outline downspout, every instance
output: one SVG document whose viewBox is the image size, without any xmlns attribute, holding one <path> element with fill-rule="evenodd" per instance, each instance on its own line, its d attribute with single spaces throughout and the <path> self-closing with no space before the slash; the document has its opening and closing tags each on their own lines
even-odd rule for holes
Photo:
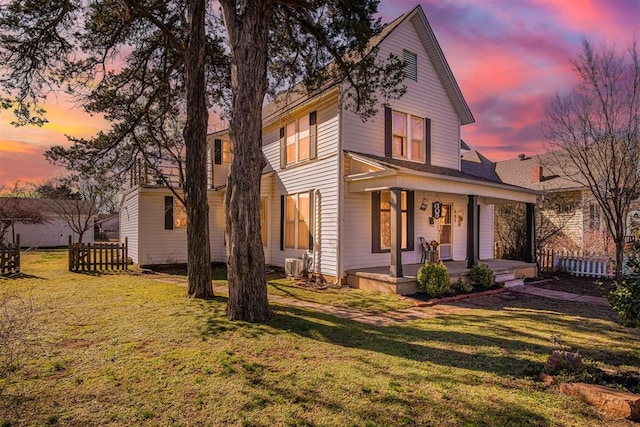
<svg viewBox="0 0 640 427">
<path fill-rule="evenodd" d="M 321 272 L 320 264 L 321 248 L 320 250 L 321 242 L 321 220 L 320 222 L 321 214 L 321 194 L 319 188 L 314 191 L 314 240 L 313 251 L 314 269 L 315 273 L 320 274 Z"/>
<path fill-rule="evenodd" d="M 345 182 L 344 178 L 343 143 L 343 108 L 341 94 L 341 87 L 339 87 L 338 92 L 338 148 L 337 158 L 338 166 L 338 201 L 337 224 L 337 253 L 338 255 L 336 261 L 336 279 L 332 285 L 342 284 L 342 278 L 344 274 L 342 270 L 342 259 L 343 255 L 342 244 L 342 226 L 344 207 L 344 190 Z"/>
</svg>

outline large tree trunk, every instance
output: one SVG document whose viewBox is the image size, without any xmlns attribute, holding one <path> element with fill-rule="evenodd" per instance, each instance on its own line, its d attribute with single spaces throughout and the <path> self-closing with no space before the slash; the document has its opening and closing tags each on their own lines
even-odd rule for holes
<svg viewBox="0 0 640 427">
<path fill-rule="evenodd" d="M 268 8 L 262 1 L 253 1 L 244 3 L 241 11 L 236 10 L 235 0 L 222 0 L 222 6 L 232 51 L 232 109 L 230 121 L 230 133 L 233 157 L 229 172 L 225 201 L 225 228 L 229 293 L 227 313 L 229 319 L 259 322 L 267 320 L 272 314 L 267 297 L 264 252 L 261 240 L 259 208 L 260 198 L 260 182 L 263 169 L 266 163 L 262 151 L 262 105 L 267 87 L 267 39 L 270 18 Z"/>
<path fill-rule="evenodd" d="M 184 133 L 186 148 L 186 163 L 187 178 L 184 184 L 187 218 L 188 280 L 189 278 L 188 296 L 195 298 L 213 298 L 211 275 L 207 190 L 206 138 L 208 117 L 205 94 L 205 26 L 206 0 L 188 0 L 189 24 L 189 41 L 185 59 L 186 77 L 187 118 Z"/>
</svg>

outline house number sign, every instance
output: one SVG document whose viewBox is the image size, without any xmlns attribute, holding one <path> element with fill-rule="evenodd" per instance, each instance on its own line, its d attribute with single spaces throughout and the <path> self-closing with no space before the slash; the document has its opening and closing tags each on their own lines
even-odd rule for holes
<svg viewBox="0 0 640 427">
<path fill-rule="evenodd" d="M 432 217 L 436 219 L 438 219 L 441 217 L 442 209 L 442 203 L 439 201 L 435 201 L 432 205 Z"/>
</svg>

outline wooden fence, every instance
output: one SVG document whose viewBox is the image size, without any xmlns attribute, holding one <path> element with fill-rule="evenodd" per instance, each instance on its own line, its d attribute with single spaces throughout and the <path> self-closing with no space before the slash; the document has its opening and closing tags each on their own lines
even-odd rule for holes
<svg viewBox="0 0 640 427">
<path fill-rule="evenodd" d="M 127 249 L 128 245 L 128 240 L 126 237 L 124 243 L 73 243 L 70 235 L 68 248 L 69 256 L 69 271 L 77 272 L 82 271 L 126 270 L 128 257 Z"/>
<path fill-rule="evenodd" d="M 593 277 L 614 277 L 614 267 L 612 259 L 603 255 L 579 251 L 575 252 L 561 251 L 557 251 L 549 249 L 543 249 L 538 251 L 537 256 L 537 261 L 541 272 L 549 272 L 564 271 L 576 276 Z"/>
<path fill-rule="evenodd" d="M 3 245 L 5 244 L 0 244 L 0 275 L 4 275 L 15 274 L 20 272 L 20 235 L 17 233 L 15 242 L 12 244 Z"/>
</svg>

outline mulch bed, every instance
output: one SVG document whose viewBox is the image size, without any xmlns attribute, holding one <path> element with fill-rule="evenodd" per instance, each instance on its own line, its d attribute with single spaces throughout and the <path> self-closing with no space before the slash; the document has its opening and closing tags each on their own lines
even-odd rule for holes
<svg viewBox="0 0 640 427">
<path fill-rule="evenodd" d="M 572 293 L 582 295 L 601 297 L 605 297 L 614 288 L 612 279 L 600 279 L 588 277 L 579 277 L 568 275 L 556 275 L 545 279 L 537 281 L 525 282 L 526 283 L 541 288 Z M 602 282 L 600 285 L 595 282 Z"/>
</svg>

